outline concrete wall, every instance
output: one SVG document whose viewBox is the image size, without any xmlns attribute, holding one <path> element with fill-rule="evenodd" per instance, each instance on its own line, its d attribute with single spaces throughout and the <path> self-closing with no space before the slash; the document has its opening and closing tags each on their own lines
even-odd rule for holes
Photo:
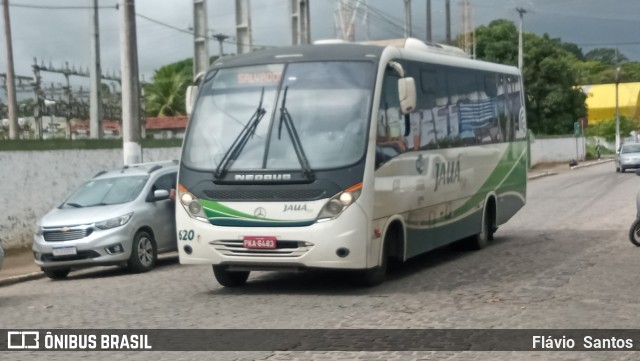
<svg viewBox="0 0 640 361">
<path fill-rule="evenodd" d="M 3 189 L 0 193 L 0 238 L 3 242 L 3 247 L 8 249 L 31 246 L 32 236 L 37 220 L 66 198 L 83 182 L 91 178 L 99 171 L 121 167 L 123 163 L 122 149 L 110 150 L 76 150 L 0 152 L 0 185 Z M 531 143 L 532 165 L 547 162 L 566 162 L 576 158 L 576 138 L 571 137 L 552 139 L 537 139 Z M 144 162 L 179 159 L 180 148 L 154 148 L 142 150 Z M 584 138 L 579 138 L 579 160 L 584 156 L 583 147 Z"/>
<path fill-rule="evenodd" d="M 536 139 L 531 143 L 531 165 L 534 166 L 541 163 L 568 162 L 573 159 L 584 160 L 585 154 L 585 150 L 584 146 L 585 138 L 566 137 L 568 138 Z M 578 146 L 576 150 L 576 138 Z"/>
<path fill-rule="evenodd" d="M 94 176 L 99 171 L 117 168 L 123 166 L 123 156 L 121 148 L 107 150 L 68 150 L 46 151 L 20 151 L 0 152 L 0 219 L 0 238 L 5 249 L 30 246 L 37 220 L 68 197 L 80 184 Z M 181 148 L 153 148 L 143 150 L 143 158 L 145 162 L 179 159 Z"/>
</svg>

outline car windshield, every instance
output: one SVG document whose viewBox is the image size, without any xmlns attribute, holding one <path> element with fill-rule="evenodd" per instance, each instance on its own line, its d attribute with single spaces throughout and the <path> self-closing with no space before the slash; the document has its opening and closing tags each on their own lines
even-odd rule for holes
<svg viewBox="0 0 640 361">
<path fill-rule="evenodd" d="M 198 101 L 193 113 L 183 152 L 183 163 L 189 167 L 205 170 L 216 170 L 224 158 L 231 158 L 223 168 L 230 171 L 263 169 L 280 170 L 302 169 L 305 162 L 314 170 L 342 167 L 355 163 L 364 155 L 367 136 L 366 132 L 375 75 L 375 66 L 369 62 L 310 62 L 306 63 L 277 64 L 221 69 L 203 83 Z M 232 147 L 235 141 L 246 142 L 242 147 Z M 255 112 L 263 113 L 261 121 L 256 122 Z M 243 137 L 243 129 L 247 126 L 253 130 Z M 295 133 L 299 139 L 294 140 L 290 136 Z"/>
<path fill-rule="evenodd" d="M 141 192 L 149 177 L 144 175 L 142 176 L 127 176 L 108 178 L 94 179 L 85 183 L 70 197 L 63 203 L 62 207 L 67 208 L 76 208 L 127 203 L 133 201 Z"/>
<path fill-rule="evenodd" d="M 639 153 L 640 151 L 640 144 L 628 144 L 630 145 L 625 145 L 622 147 L 621 154 L 630 153 Z"/>
</svg>

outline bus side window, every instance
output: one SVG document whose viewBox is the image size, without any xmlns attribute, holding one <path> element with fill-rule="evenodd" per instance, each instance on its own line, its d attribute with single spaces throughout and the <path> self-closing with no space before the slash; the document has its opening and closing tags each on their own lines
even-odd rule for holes
<svg viewBox="0 0 640 361">
<path fill-rule="evenodd" d="M 387 69 L 383 82 L 378 119 L 377 133 L 376 158 L 376 168 L 387 162 L 389 160 L 406 151 L 406 146 L 403 135 L 404 133 L 404 119 L 401 113 L 400 108 L 397 82 L 400 76 L 390 69 Z"/>
</svg>

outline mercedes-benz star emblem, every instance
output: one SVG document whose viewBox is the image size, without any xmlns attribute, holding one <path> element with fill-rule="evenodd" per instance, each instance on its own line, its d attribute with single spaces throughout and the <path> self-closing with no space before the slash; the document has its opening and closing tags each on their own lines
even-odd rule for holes
<svg viewBox="0 0 640 361">
<path fill-rule="evenodd" d="M 265 218 L 266 216 L 266 209 L 262 207 L 257 207 L 254 212 L 254 216 L 258 217 L 259 218 Z"/>
</svg>

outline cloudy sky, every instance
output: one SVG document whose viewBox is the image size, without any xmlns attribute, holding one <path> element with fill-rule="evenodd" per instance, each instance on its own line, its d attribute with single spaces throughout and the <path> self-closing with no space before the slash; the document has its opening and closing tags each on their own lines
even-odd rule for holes
<svg viewBox="0 0 640 361">
<path fill-rule="evenodd" d="M 517 6 L 524 7 L 529 11 L 525 16 L 525 30 L 540 34 L 547 33 L 564 41 L 578 44 L 585 52 L 596 47 L 616 47 L 631 60 L 640 61 L 640 0 L 472 0 L 475 27 L 501 17 L 518 22 Z M 32 76 L 33 57 L 59 67 L 67 61 L 71 66 L 87 68 L 90 61 L 91 13 L 92 0 L 9 0 L 16 75 Z M 147 80 L 151 80 L 155 69 L 166 64 L 193 56 L 193 35 L 189 34 L 189 28 L 193 26 L 193 0 L 135 0 L 140 72 Z M 254 46 L 279 46 L 291 43 L 288 9 L 289 0 L 251 0 L 251 11 Z M 369 12 L 368 28 L 360 22 L 356 31 L 358 38 L 395 38 L 403 36 L 404 0 L 368 0 Z M 100 12 L 101 61 L 104 72 L 117 73 L 120 68 L 120 42 L 119 38 L 120 14 L 116 7 L 117 0 L 99 0 Z M 211 32 L 228 34 L 232 37 L 224 45 L 224 52 L 236 52 L 233 40 L 235 19 L 234 0 L 208 0 L 208 27 Z M 312 40 L 335 38 L 333 9 L 337 0 L 310 0 L 311 8 Z M 426 0 L 412 0 L 413 35 L 423 40 L 426 36 Z M 434 41 L 441 41 L 445 38 L 444 13 L 444 0 L 432 0 Z M 458 0 L 452 0 L 452 36 L 461 29 L 461 14 Z M 0 74 L 6 71 L 6 48 L 3 32 L 0 65 Z M 218 55 L 218 42 L 212 39 L 208 46 L 210 55 Z M 62 82 L 58 75 L 44 73 L 45 82 Z"/>
</svg>

